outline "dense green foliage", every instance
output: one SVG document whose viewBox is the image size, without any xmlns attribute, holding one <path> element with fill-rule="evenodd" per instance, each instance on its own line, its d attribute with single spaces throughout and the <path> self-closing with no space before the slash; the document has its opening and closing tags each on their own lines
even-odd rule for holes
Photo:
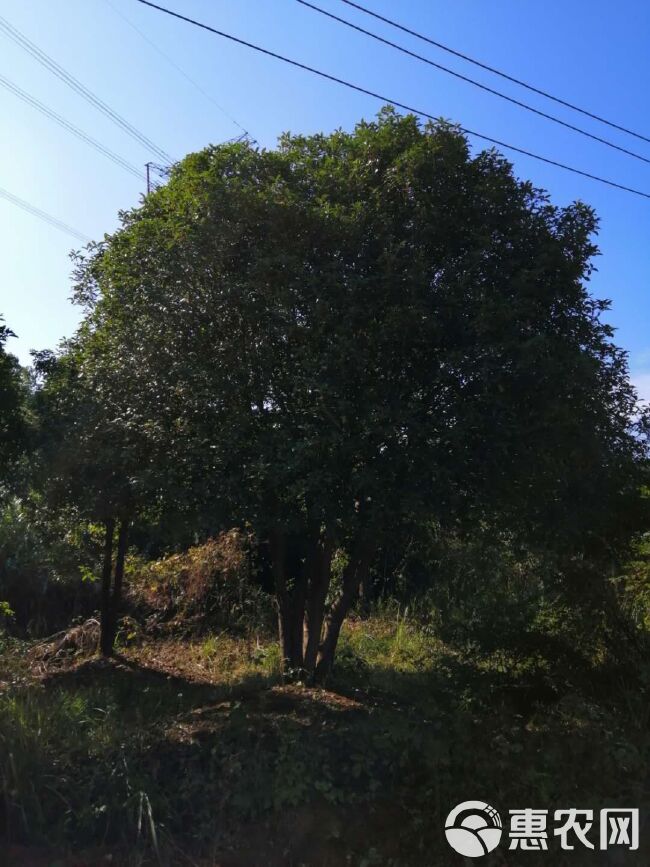
<svg viewBox="0 0 650 867">
<path fill-rule="evenodd" d="M 88 486 L 117 512 L 163 502 L 204 514 L 203 523 L 246 525 L 269 544 L 280 612 L 281 637 L 288 669 L 328 673 L 342 620 L 392 530 L 430 520 L 444 527 L 500 527 L 529 547 L 581 557 L 609 557 L 628 537 L 637 513 L 641 444 L 632 431 L 635 397 L 628 380 L 625 356 L 612 341 L 612 329 L 599 318 L 607 304 L 592 299 L 585 287 L 593 264 L 595 216 L 584 204 L 554 208 L 543 193 L 514 177 L 510 165 L 494 151 L 471 156 L 465 138 L 446 124 L 425 126 L 386 109 L 375 123 L 362 123 L 351 133 L 283 138 L 275 151 L 258 151 L 244 141 L 188 156 L 173 172 L 169 183 L 123 217 L 123 227 L 78 261 L 77 297 L 87 304 L 87 318 L 62 365 L 75 367 L 75 391 L 87 397 L 72 409 L 83 420 L 69 447 L 101 475 Z M 347 558 L 340 592 L 327 610 L 333 553 L 338 550 Z"/>
<path fill-rule="evenodd" d="M 0 487 L 11 482 L 16 471 L 16 463 L 27 447 L 28 428 L 26 411 L 27 385 L 24 373 L 21 369 L 16 357 L 6 351 L 5 345 L 8 338 L 14 333 L 5 325 L 0 316 Z"/>
</svg>

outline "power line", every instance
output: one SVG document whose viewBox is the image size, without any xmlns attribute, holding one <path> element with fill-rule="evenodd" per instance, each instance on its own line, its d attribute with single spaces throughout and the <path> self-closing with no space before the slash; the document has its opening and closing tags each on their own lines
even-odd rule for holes
<svg viewBox="0 0 650 867">
<path fill-rule="evenodd" d="M 439 120 L 434 115 L 345 80 L 244 40 L 156 4 L 147 0 L 136 0 L 138 2 L 224 38 L 318 76 L 402 109 L 411 113 L 420 115 L 434 121 Z M 618 189 L 649 199 L 650 194 L 601 177 L 507 143 L 486 135 L 461 127 L 457 127 L 465 134 L 486 141 L 499 147 L 505 148 L 545 163 Z"/>
<path fill-rule="evenodd" d="M 46 105 L 23 90 L 4 76 L 0 75 L 0 85 L 28 104 L 35 108 L 43 114 L 53 120 L 65 129 L 92 147 L 122 168 L 142 180 L 143 172 L 123 158 L 52 110 Z"/>
<path fill-rule="evenodd" d="M 562 126 L 579 134 L 646 163 L 650 164 L 650 158 L 646 157 L 543 111 L 438 63 L 411 50 L 334 14 L 306 0 L 295 0 L 300 4 L 310 9 L 369 37 L 465 82 L 552 122 Z"/>
<path fill-rule="evenodd" d="M 249 137 L 249 132 L 205 89 L 192 77 L 169 55 L 152 40 L 135 24 L 110 0 L 105 0 L 108 6 L 128 24 L 145 41 L 174 68 L 199 92 L 209 101 L 232 123 L 239 128 L 246 137 Z M 250 140 L 256 143 L 255 139 Z"/>
<path fill-rule="evenodd" d="M 442 50 L 509 81 L 592 119 L 646 142 L 650 144 L 650 137 L 637 132 L 565 100 L 487 64 L 424 35 L 370 9 L 352 0 L 341 0 L 343 3 Z"/>
<path fill-rule="evenodd" d="M 5 189 L 0 188 L 0 197 L 6 200 L 30 214 L 42 220 L 52 226 L 70 235 L 82 243 L 89 243 L 90 239 L 86 236 L 72 227 L 47 213 L 32 205 L 28 202 L 14 195 Z"/>
<path fill-rule="evenodd" d="M 100 111 L 123 130 L 147 149 L 155 153 L 164 161 L 169 163 L 173 162 L 172 158 L 130 123 L 123 118 L 106 103 L 94 94 L 77 79 L 69 73 L 44 51 L 39 48 L 5 19 L 0 16 L 0 30 L 9 38 L 26 51 L 41 64 L 88 102 Z"/>
</svg>

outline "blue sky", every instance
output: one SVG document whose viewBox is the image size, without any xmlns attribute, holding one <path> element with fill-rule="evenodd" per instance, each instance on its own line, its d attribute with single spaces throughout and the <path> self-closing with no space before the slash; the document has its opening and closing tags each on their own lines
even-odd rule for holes
<svg viewBox="0 0 650 867">
<path fill-rule="evenodd" d="M 352 126 L 358 119 L 375 115 L 380 103 L 188 26 L 129 0 L 3 0 L 0 14 L 174 158 L 237 135 L 241 131 L 119 16 L 126 16 L 193 78 L 263 146 L 271 147 L 281 131 L 312 132 Z M 576 0 L 538 4 L 519 0 L 365 0 L 365 4 L 434 38 L 650 137 L 648 105 L 650 6 L 645 0 Z M 236 35 L 491 136 L 650 192 L 650 166 L 565 130 L 338 25 L 290 0 L 162 0 L 162 4 Z M 96 239 L 116 227 L 118 209 L 136 205 L 145 185 L 0 87 L 0 186 Z M 617 341 L 629 351 L 633 376 L 643 394 L 650 398 L 650 348 L 648 286 L 650 274 L 650 202 L 517 155 L 511 155 L 518 174 L 549 190 L 555 203 L 564 204 L 578 198 L 594 206 L 601 219 L 600 256 L 591 291 L 614 302 L 609 319 L 617 328 Z M 75 328 L 79 312 L 69 303 L 72 239 L 0 199 L 0 312 L 18 336 L 9 346 L 26 364 L 30 349 L 52 347 Z M 143 166 L 153 155 L 125 134 L 0 33 L 0 73 L 131 162 Z M 334 0 L 320 0 L 320 5 L 487 84 L 650 157 L 650 146 L 560 107 L 370 19 Z"/>
</svg>

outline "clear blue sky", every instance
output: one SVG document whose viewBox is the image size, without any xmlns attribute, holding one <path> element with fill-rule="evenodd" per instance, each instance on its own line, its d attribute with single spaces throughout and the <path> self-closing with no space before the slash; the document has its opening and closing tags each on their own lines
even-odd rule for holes
<svg viewBox="0 0 650 867">
<path fill-rule="evenodd" d="M 239 134 L 240 130 L 176 71 L 115 12 L 117 8 L 203 87 L 263 145 L 271 148 L 281 131 L 311 132 L 351 126 L 362 117 L 370 118 L 380 106 L 377 102 L 186 25 L 128 0 L 3 0 L 0 13 L 160 147 L 175 157 Z M 577 0 L 537 3 L 514 0 L 365 0 L 365 4 L 441 41 L 650 137 L 649 87 L 650 81 L 650 4 L 645 0 Z M 650 192 L 650 167 L 545 121 L 331 22 L 289 0 L 162 0 L 170 8 L 473 129 Z M 118 210 L 137 204 L 144 185 L 0 87 L 0 186 L 96 239 L 116 227 Z M 601 219 L 599 270 L 591 284 L 595 295 L 612 299 L 618 342 L 629 351 L 633 375 L 641 391 L 650 398 L 650 348 L 648 284 L 650 273 L 650 202 L 522 157 L 511 155 L 518 174 L 549 190 L 558 205 L 580 198 L 595 207 Z M 0 199 L 0 312 L 18 336 L 9 346 L 27 364 L 30 349 L 51 347 L 75 329 L 78 313 L 69 301 L 72 239 Z M 0 73 L 133 163 L 141 165 L 153 157 L 5 37 L 0 34 Z M 320 5 L 468 75 L 650 157 L 650 146 L 575 114 L 357 13 L 336 0 L 320 0 Z"/>
</svg>

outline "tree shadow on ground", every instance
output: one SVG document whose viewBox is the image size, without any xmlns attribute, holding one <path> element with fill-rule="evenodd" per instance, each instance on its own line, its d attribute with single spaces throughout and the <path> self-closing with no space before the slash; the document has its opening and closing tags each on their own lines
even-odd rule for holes
<svg viewBox="0 0 650 867">
<path fill-rule="evenodd" d="M 101 694 L 119 710 L 122 722 L 128 721 L 134 716 L 160 724 L 198 706 L 213 704 L 229 700 L 244 699 L 272 685 L 275 679 L 259 673 L 252 673 L 234 682 L 216 683 L 208 679 L 191 678 L 150 665 L 142 664 L 131 658 L 118 654 L 109 659 L 97 658 L 86 660 L 74 667 L 50 673 L 42 682 L 46 691 L 74 693 L 86 690 Z"/>
<path fill-rule="evenodd" d="M 47 677 L 36 700 L 38 713 L 51 713 L 54 729 L 33 746 L 32 764 L 23 768 L 39 798 L 30 802 L 28 789 L 8 799 L 5 827 L 23 841 L 87 847 L 103 841 L 103 851 L 138 852 L 140 863 L 207 864 L 229 867 L 290 865 L 397 864 L 412 867 L 462 864 L 444 841 L 444 818 L 456 802 L 483 797 L 501 809 L 531 806 L 553 808 L 606 806 L 614 799 L 642 807 L 649 802 L 644 762 L 649 754 L 647 736 L 567 683 L 548 700 L 535 689 L 536 671 L 493 670 L 448 653 L 424 670 L 407 672 L 384 666 L 341 665 L 327 690 L 280 684 L 258 672 L 226 684 L 202 681 L 124 657 L 89 661 Z M 648 852 L 625 859 L 624 865 L 647 864 Z M 582 864 L 580 853 L 572 853 L 571 864 Z M 510 864 L 495 857 L 486 864 Z M 27 827 L 19 811 L 29 813 Z"/>
</svg>

